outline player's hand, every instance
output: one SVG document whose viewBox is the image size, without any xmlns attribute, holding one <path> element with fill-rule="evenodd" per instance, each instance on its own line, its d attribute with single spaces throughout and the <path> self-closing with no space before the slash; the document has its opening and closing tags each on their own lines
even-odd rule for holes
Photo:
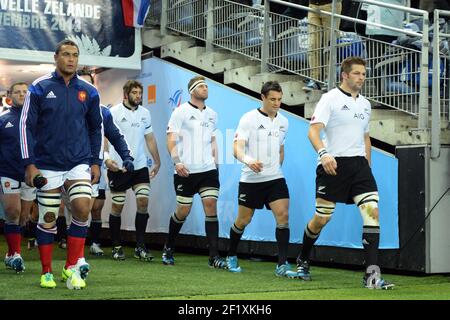
<svg viewBox="0 0 450 320">
<path fill-rule="evenodd" d="M 152 179 L 156 176 L 159 171 L 160 167 L 160 163 L 153 163 L 153 166 L 151 167 L 149 177 L 150 175 L 150 179 Z"/>
<path fill-rule="evenodd" d="M 188 177 L 189 175 L 189 170 L 185 167 L 183 163 L 178 163 L 175 165 L 175 169 L 178 175 L 182 177 Z"/>
<path fill-rule="evenodd" d="M 261 161 L 257 160 L 252 160 L 248 162 L 247 165 L 253 172 L 258 173 L 262 171 L 263 167 L 263 163 Z"/>
<path fill-rule="evenodd" d="M 325 171 L 328 175 L 333 175 L 333 176 L 337 175 L 337 171 L 336 173 L 337 167 L 337 163 L 334 157 L 331 155 L 327 153 L 320 158 L 321 163 Z"/>
<path fill-rule="evenodd" d="M 110 159 L 109 159 L 105 161 L 105 166 L 106 164 L 107 169 L 113 172 L 117 172 L 121 170 L 116 162 Z"/>
<path fill-rule="evenodd" d="M 134 165 L 132 160 L 124 160 L 122 166 L 123 164 L 123 168 L 120 170 L 125 173 L 126 172 L 133 172 L 134 170 Z"/>
<path fill-rule="evenodd" d="M 34 164 L 31 164 L 27 166 L 25 170 L 25 182 L 28 186 L 35 187 L 33 183 L 34 178 L 39 175 L 41 175 L 41 173 L 36 167 Z"/>
<path fill-rule="evenodd" d="M 91 166 L 91 183 L 92 185 L 98 183 L 100 178 L 100 169 L 99 165 L 95 164 L 94 164 L 92 165 Z"/>
</svg>

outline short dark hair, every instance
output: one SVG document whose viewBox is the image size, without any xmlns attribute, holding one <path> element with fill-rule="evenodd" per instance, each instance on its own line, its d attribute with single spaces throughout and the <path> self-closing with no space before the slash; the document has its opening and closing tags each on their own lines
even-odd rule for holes
<svg viewBox="0 0 450 320">
<path fill-rule="evenodd" d="M 198 75 L 196 76 L 191 79 L 190 80 L 187 87 L 188 87 L 188 92 L 189 90 L 194 83 L 200 80 L 206 81 L 205 80 L 207 79 L 204 76 Z"/>
<path fill-rule="evenodd" d="M 78 54 L 79 52 L 79 48 L 77 44 L 74 41 L 67 39 L 61 41 L 56 45 L 55 54 L 58 54 L 61 49 L 61 47 L 65 45 L 74 46 L 77 48 Z"/>
<path fill-rule="evenodd" d="M 267 96 L 269 92 L 270 91 L 283 92 L 282 89 L 282 88 L 278 82 L 279 81 L 267 81 L 269 82 L 264 83 L 261 89 L 261 94 L 265 96 Z"/>
<path fill-rule="evenodd" d="M 342 62 L 341 67 L 341 72 L 350 73 L 353 65 L 363 65 L 364 67 L 366 66 L 366 62 L 363 58 L 356 56 L 351 56 L 349 57 L 348 57 Z"/>
<path fill-rule="evenodd" d="M 22 85 L 26 85 L 28 88 L 28 84 L 24 82 L 15 82 L 17 83 L 13 83 L 10 87 L 9 92 L 8 90 L 8 94 L 12 94 L 13 91 L 15 86 Z"/>
<path fill-rule="evenodd" d="M 92 74 L 88 69 L 84 68 L 77 71 L 77 73 L 78 76 L 89 76 L 90 78 L 91 84 L 94 84 L 94 78 Z"/>
<path fill-rule="evenodd" d="M 143 87 L 141 83 L 139 81 L 133 80 L 129 80 L 124 84 L 123 89 L 123 93 L 128 96 L 132 89 L 137 87 L 140 88 L 143 92 Z"/>
</svg>

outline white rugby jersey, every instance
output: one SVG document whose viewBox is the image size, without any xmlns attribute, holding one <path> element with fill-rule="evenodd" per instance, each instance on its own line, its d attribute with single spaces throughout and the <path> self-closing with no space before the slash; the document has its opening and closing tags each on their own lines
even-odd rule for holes
<svg viewBox="0 0 450 320">
<path fill-rule="evenodd" d="M 146 108 L 139 106 L 133 111 L 122 103 L 110 108 L 110 110 L 114 122 L 124 136 L 128 144 L 131 151 L 131 155 L 134 159 L 133 163 L 135 171 L 147 166 L 147 156 L 145 150 L 146 146 L 145 135 L 152 133 L 151 118 L 150 113 Z M 114 148 L 110 143 L 110 155 L 112 160 L 116 161 L 119 167 L 122 167 L 122 159 L 114 149 Z"/>
<path fill-rule="evenodd" d="M 240 181 L 252 183 L 269 181 L 284 177 L 280 165 L 280 146 L 284 145 L 286 135 L 288 128 L 288 119 L 278 112 L 273 120 L 265 113 L 259 109 L 255 109 L 243 115 L 236 131 L 234 141 L 239 140 L 245 140 L 245 155 L 249 156 L 263 163 L 263 168 L 261 172 L 257 173 L 253 172 L 246 164 L 242 166 Z"/>
<path fill-rule="evenodd" d="M 179 157 L 182 163 L 186 166 L 190 173 L 196 173 L 205 172 L 216 168 L 212 150 L 211 139 L 216 135 L 217 117 L 217 113 L 207 106 L 202 110 L 187 101 L 173 111 L 168 124 L 167 133 L 176 133 L 179 138 L 177 142 L 177 148 Z"/>
<path fill-rule="evenodd" d="M 366 156 L 364 135 L 369 131 L 369 121 L 371 113 L 371 106 L 368 100 L 359 94 L 355 100 L 351 95 L 340 88 L 335 88 L 324 94 L 321 98 L 316 107 L 310 122 L 311 124 L 320 123 L 324 123 L 324 137 L 323 142 L 327 150 L 332 156 L 337 157 Z"/>
</svg>

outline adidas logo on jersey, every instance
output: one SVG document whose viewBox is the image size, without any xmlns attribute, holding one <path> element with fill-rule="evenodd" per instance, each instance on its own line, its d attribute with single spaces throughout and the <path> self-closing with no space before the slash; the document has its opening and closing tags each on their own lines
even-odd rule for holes
<svg viewBox="0 0 450 320">
<path fill-rule="evenodd" d="M 124 116 L 121 121 L 121 123 L 126 122 L 127 122 L 127 120 Z"/>
<path fill-rule="evenodd" d="M 258 130 L 260 129 L 264 129 L 266 128 L 262 125 L 261 124 L 258 128 Z"/>
<path fill-rule="evenodd" d="M 57 98 L 55 94 L 54 95 L 53 91 L 51 91 L 47 94 L 46 98 L 50 99 L 51 98 Z"/>
<path fill-rule="evenodd" d="M 342 110 L 350 110 L 348 106 L 344 105 L 341 109 Z"/>
<path fill-rule="evenodd" d="M 196 120 L 196 118 L 192 115 L 189 120 Z"/>
<path fill-rule="evenodd" d="M 8 122 L 5 126 L 5 128 L 10 128 L 15 126 L 10 122 Z"/>
</svg>

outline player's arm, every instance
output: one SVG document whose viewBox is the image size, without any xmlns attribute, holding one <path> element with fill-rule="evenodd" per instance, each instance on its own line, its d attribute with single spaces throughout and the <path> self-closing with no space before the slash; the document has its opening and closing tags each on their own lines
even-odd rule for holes
<svg viewBox="0 0 450 320">
<path fill-rule="evenodd" d="M 130 148 L 127 142 L 125 136 L 121 132 L 118 126 L 114 123 L 113 118 L 110 111 L 106 108 L 102 108 L 103 119 L 104 127 L 104 133 L 105 137 L 112 145 L 123 161 L 129 160 L 133 161 L 134 160 L 131 154 Z M 105 142 L 105 151 L 109 151 L 109 144 L 108 146 L 108 150 Z"/>
<path fill-rule="evenodd" d="M 152 132 L 145 135 L 145 139 L 147 147 L 153 159 L 153 164 L 151 169 L 150 170 L 150 177 L 153 178 L 158 173 L 161 163 L 156 140 L 154 137 L 153 132 Z"/>
<path fill-rule="evenodd" d="M 366 132 L 364 136 L 365 146 L 366 158 L 369 164 L 370 167 L 371 165 L 371 143 L 370 136 L 368 132 Z"/>
<path fill-rule="evenodd" d="M 263 163 L 260 161 L 249 156 L 245 154 L 245 147 L 246 141 L 241 139 L 238 139 L 234 141 L 233 148 L 233 154 L 236 159 L 241 162 L 247 165 L 250 169 L 256 173 L 258 173 L 262 171 L 263 167 Z"/>
<path fill-rule="evenodd" d="M 21 154 L 23 166 L 25 167 L 25 181 L 27 185 L 34 187 L 33 180 L 36 176 L 41 174 L 39 170 L 35 167 L 34 148 L 35 144 L 34 135 L 36 131 L 39 105 L 39 89 L 34 86 L 30 86 L 26 95 L 19 123 L 20 141 Z"/>
<path fill-rule="evenodd" d="M 211 139 L 212 155 L 214 159 L 216 167 L 217 169 L 219 165 L 219 152 L 216 138 L 214 135 Z"/>
<path fill-rule="evenodd" d="M 308 137 L 312 145 L 316 151 L 319 155 L 321 163 L 326 173 L 330 175 L 336 175 L 337 163 L 333 156 L 328 153 L 320 137 L 320 132 L 325 127 L 323 123 L 317 122 L 319 123 L 314 123 L 310 125 L 308 133 Z"/>
<path fill-rule="evenodd" d="M 167 144 L 168 150 L 175 167 L 175 169 L 178 175 L 182 177 L 188 177 L 189 175 L 189 171 L 185 165 L 182 162 L 179 156 L 177 145 L 178 138 L 179 138 L 177 133 L 173 132 L 168 132 L 167 135 Z"/>
<path fill-rule="evenodd" d="M 279 154 L 280 162 L 280 167 L 283 164 L 284 160 L 284 145 L 281 145 L 280 148 Z"/>
<path fill-rule="evenodd" d="M 89 132 L 89 136 L 91 148 L 91 173 L 92 177 L 91 182 L 93 184 L 98 183 L 100 176 L 100 167 L 102 164 L 104 154 L 103 153 L 103 121 L 100 106 L 99 96 L 97 90 L 90 92 L 89 106 L 87 114 L 87 123 Z"/>
</svg>

